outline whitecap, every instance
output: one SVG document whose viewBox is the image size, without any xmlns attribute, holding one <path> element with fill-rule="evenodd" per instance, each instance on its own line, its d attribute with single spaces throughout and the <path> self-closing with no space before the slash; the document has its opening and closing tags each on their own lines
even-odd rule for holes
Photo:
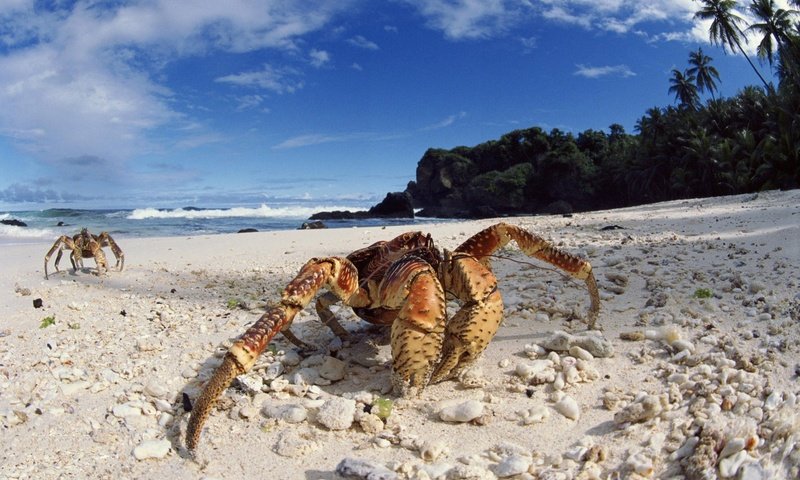
<svg viewBox="0 0 800 480">
<path fill-rule="evenodd" d="M 322 211 L 349 210 L 353 211 L 364 210 L 350 207 L 338 206 L 290 206 L 273 208 L 263 203 L 261 206 L 256 208 L 244 207 L 235 207 L 223 209 L 190 209 L 180 208 L 169 210 L 153 208 L 147 208 L 135 209 L 128 215 L 126 219 L 139 220 L 160 218 L 165 219 L 184 218 L 193 219 L 226 218 L 306 218 L 315 213 Z"/>
</svg>

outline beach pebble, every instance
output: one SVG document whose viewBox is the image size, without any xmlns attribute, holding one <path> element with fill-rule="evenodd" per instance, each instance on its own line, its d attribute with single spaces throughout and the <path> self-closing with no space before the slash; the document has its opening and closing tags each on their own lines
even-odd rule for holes
<svg viewBox="0 0 800 480">
<path fill-rule="evenodd" d="M 492 468 L 493 471 L 498 478 L 503 478 L 515 476 L 527 472 L 531 465 L 532 461 L 531 457 L 520 455 L 512 455 L 505 458 Z"/>
<path fill-rule="evenodd" d="M 320 423 L 331 430 L 344 430 L 350 427 L 354 420 L 356 405 L 356 401 L 339 397 L 332 397 L 324 402 L 317 412 L 316 420 Z"/>
<path fill-rule="evenodd" d="M 730 478 L 735 476 L 744 463 L 751 459 L 751 458 L 746 451 L 742 450 L 737 453 L 721 459 L 718 466 L 720 475 L 723 478 Z"/>
<path fill-rule="evenodd" d="M 684 442 L 681 447 L 674 451 L 670 456 L 670 460 L 679 460 L 689 456 L 693 451 L 699 440 L 699 437 L 695 436 L 689 436 Z"/>
<path fill-rule="evenodd" d="M 119 418 L 123 418 L 131 416 L 138 416 L 142 415 L 142 410 L 140 407 L 128 404 L 119 404 L 112 407 L 112 413 L 115 417 Z"/>
<path fill-rule="evenodd" d="M 269 405 L 265 405 L 263 409 L 264 414 L 269 417 L 284 421 L 288 423 L 299 423 L 305 421 L 308 415 L 306 408 L 300 405 L 289 404 L 291 405 L 281 405 L 277 406 Z"/>
<path fill-rule="evenodd" d="M 149 440 L 141 443 L 133 450 L 134 457 L 138 460 L 142 460 L 154 458 L 155 459 L 160 459 L 166 457 L 171 447 L 169 440 Z"/>
<path fill-rule="evenodd" d="M 469 400 L 465 402 L 443 407 L 439 412 L 439 416 L 441 420 L 448 422 L 462 423 L 471 421 L 481 416 L 484 411 L 484 405 L 482 402 L 475 400 Z"/>
<path fill-rule="evenodd" d="M 300 354 L 293 350 L 286 350 L 280 358 L 281 363 L 286 366 L 294 366 L 299 365 L 302 360 Z"/>
<path fill-rule="evenodd" d="M 162 399 L 166 398 L 169 392 L 165 386 L 160 383 L 154 381 L 150 381 L 144 388 L 144 393 L 150 396 L 155 398 Z"/>
<path fill-rule="evenodd" d="M 627 459 L 626 464 L 631 470 L 639 475 L 646 477 L 652 476 L 654 472 L 654 467 L 652 459 L 640 452 L 633 455 Z"/>
<path fill-rule="evenodd" d="M 319 375 L 324 378 L 333 381 L 338 381 L 343 379 L 345 375 L 345 362 L 333 357 L 326 356 L 322 364 L 319 368 Z"/>
<path fill-rule="evenodd" d="M 344 458 L 336 467 L 336 474 L 342 477 L 347 478 L 370 480 L 395 480 L 399 478 L 396 473 L 379 464 L 366 460 L 350 458 Z"/>
<path fill-rule="evenodd" d="M 670 345 L 675 351 L 680 352 L 686 351 L 690 353 L 694 353 L 695 347 L 693 343 L 687 340 L 681 339 L 673 341 Z"/>
<path fill-rule="evenodd" d="M 720 458 L 725 458 L 744 450 L 747 442 L 744 438 L 737 437 L 729 440 L 725 443 L 725 445 L 719 454 Z"/>
<path fill-rule="evenodd" d="M 660 414 L 663 408 L 661 398 L 655 395 L 646 395 L 633 402 L 614 415 L 614 422 L 618 424 L 643 422 L 656 417 Z"/>
<path fill-rule="evenodd" d="M 282 375 L 284 371 L 284 364 L 280 362 L 273 362 L 266 368 L 262 374 L 262 378 L 266 381 L 270 381 L 275 379 Z"/>
<path fill-rule="evenodd" d="M 263 386 L 264 382 L 262 377 L 260 375 L 253 373 L 249 373 L 236 377 L 236 381 L 239 387 L 245 392 L 250 395 L 254 395 L 262 391 Z"/>
<path fill-rule="evenodd" d="M 550 411 L 546 406 L 540 405 L 527 410 L 522 412 L 521 416 L 525 425 L 528 425 L 542 422 L 550 416 Z"/>
<path fill-rule="evenodd" d="M 782 393 L 779 391 L 773 391 L 766 399 L 763 405 L 763 409 L 769 411 L 775 410 L 780 404 L 782 401 Z"/>
<path fill-rule="evenodd" d="M 515 369 L 515 374 L 521 378 L 524 381 L 531 384 L 537 385 L 554 381 L 556 373 L 554 368 L 555 362 L 549 359 L 539 359 L 528 363 L 519 364 Z"/>
<path fill-rule="evenodd" d="M 772 477 L 764 468 L 760 463 L 753 462 L 751 463 L 747 463 L 742 466 L 739 471 L 739 480 L 766 480 Z"/>
<path fill-rule="evenodd" d="M 573 420 L 577 420 L 580 416 L 580 409 L 575 399 L 568 395 L 564 395 L 554 406 L 555 410 L 561 414 L 565 417 Z"/>
<path fill-rule="evenodd" d="M 372 413 L 368 414 L 364 414 L 358 418 L 358 422 L 364 432 L 370 434 L 375 434 L 383 430 L 385 426 L 382 419 L 378 416 Z"/>
<path fill-rule="evenodd" d="M 595 357 L 604 358 L 610 357 L 614 355 L 614 349 L 612 344 L 606 339 L 594 332 L 586 332 L 576 335 L 572 335 L 561 330 L 557 330 L 540 342 L 540 345 L 546 349 L 559 352 L 568 352 L 571 347 L 578 346 Z"/>
<path fill-rule="evenodd" d="M 301 368 L 294 372 L 289 377 L 289 381 L 291 385 L 307 386 L 317 384 L 321 384 L 320 380 L 321 378 L 319 372 L 316 368 L 311 368 L 307 367 L 305 368 Z"/>
<path fill-rule="evenodd" d="M 447 452 L 447 447 L 446 443 L 440 440 L 434 440 L 430 441 L 424 441 L 419 448 L 419 452 L 422 459 L 426 462 L 432 462 L 434 461 Z"/>
<path fill-rule="evenodd" d="M 479 465 L 463 464 L 457 464 L 447 471 L 446 480 L 494 480 L 497 478 L 495 474 L 489 470 Z"/>
<path fill-rule="evenodd" d="M 281 456 L 292 458 L 297 458 L 317 449 L 319 445 L 310 435 L 301 433 L 295 430 L 284 430 L 279 436 L 274 448 L 275 453 Z"/>
<path fill-rule="evenodd" d="M 570 355 L 578 359 L 589 361 L 593 360 L 594 356 L 586 350 L 579 346 L 574 345 L 568 350 Z"/>
<path fill-rule="evenodd" d="M 547 350 L 541 346 L 537 344 L 526 344 L 524 347 L 525 354 L 530 358 L 534 359 L 536 358 L 545 356 L 547 354 Z"/>
</svg>

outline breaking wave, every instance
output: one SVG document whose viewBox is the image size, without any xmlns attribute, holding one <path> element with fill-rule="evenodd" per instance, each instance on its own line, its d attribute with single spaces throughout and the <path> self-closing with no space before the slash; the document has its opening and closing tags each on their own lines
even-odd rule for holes
<svg viewBox="0 0 800 480">
<path fill-rule="evenodd" d="M 193 207 L 189 207 L 173 209 L 144 208 L 132 210 L 126 218 L 132 220 L 185 218 L 190 219 L 231 218 L 306 218 L 315 213 L 322 211 L 347 210 L 356 211 L 364 209 L 344 206 L 299 206 L 295 205 L 275 208 L 264 204 L 257 208 L 239 207 L 220 209 L 204 209 Z"/>
</svg>

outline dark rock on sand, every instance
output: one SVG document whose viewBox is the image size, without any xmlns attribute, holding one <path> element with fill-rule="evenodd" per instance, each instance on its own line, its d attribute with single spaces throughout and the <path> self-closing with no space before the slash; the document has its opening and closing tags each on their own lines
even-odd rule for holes
<svg viewBox="0 0 800 480">
<path fill-rule="evenodd" d="M 321 221 L 317 220 L 316 221 L 306 222 L 303 223 L 303 224 L 298 228 L 302 230 L 309 229 L 324 229 L 328 227 Z"/>
<path fill-rule="evenodd" d="M 254 228 L 243 228 L 245 229 L 241 229 L 236 233 L 253 233 L 258 232 L 258 230 Z"/>
<path fill-rule="evenodd" d="M 0 223 L 6 225 L 22 227 L 27 227 L 26 223 L 16 219 L 2 219 L 4 220 L 0 220 Z"/>
</svg>

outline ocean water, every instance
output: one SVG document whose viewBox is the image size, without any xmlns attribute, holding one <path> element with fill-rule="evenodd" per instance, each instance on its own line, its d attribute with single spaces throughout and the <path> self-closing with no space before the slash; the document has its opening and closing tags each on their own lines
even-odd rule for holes
<svg viewBox="0 0 800 480">
<path fill-rule="evenodd" d="M 0 244 L 52 242 L 60 235 L 74 235 L 84 227 L 96 234 L 105 230 L 115 238 L 205 235 L 237 232 L 242 229 L 253 228 L 259 231 L 267 231 L 297 229 L 313 214 L 322 211 L 345 210 L 355 211 L 368 209 L 369 205 L 361 204 L 339 205 L 288 204 L 269 206 L 265 204 L 255 207 L 209 208 L 186 207 L 170 209 L 150 208 L 122 209 L 64 209 L 60 208 L 23 211 L 0 211 L 0 219 L 15 219 L 27 223 L 27 228 L 0 224 Z M 414 219 L 367 219 L 363 220 L 324 220 L 327 228 L 346 228 L 356 226 L 412 224 L 422 221 Z"/>
</svg>

